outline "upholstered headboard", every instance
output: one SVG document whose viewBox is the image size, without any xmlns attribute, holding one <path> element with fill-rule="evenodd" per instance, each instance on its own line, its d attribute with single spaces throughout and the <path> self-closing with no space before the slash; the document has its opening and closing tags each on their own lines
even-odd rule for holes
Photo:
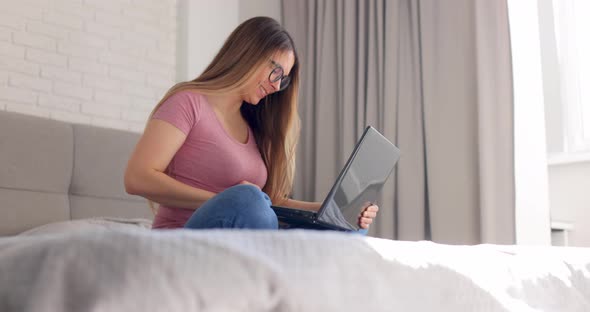
<svg viewBox="0 0 590 312">
<path fill-rule="evenodd" d="M 8 112 L 0 111 L 0 235 L 12 235 L 37 226 L 52 222 L 93 217 L 110 217 L 153 218 L 146 200 L 140 197 L 127 195 L 124 189 L 123 178 L 126 163 L 139 137 L 136 133 L 68 123 Z"/>
</svg>

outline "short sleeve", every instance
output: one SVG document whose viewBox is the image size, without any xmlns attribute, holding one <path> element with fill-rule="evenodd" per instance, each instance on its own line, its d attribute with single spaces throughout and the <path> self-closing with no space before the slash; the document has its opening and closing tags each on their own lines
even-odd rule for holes
<svg viewBox="0 0 590 312">
<path fill-rule="evenodd" d="M 165 121 L 173 125 L 187 135 L 198 121 L 199 120 L 200 106 L 200 102 L 199 95 L 190 91 L 182 91 L 176 93 L 163 102 L 153 115 L 152 119 L 157 119 Z"/>
</svg>

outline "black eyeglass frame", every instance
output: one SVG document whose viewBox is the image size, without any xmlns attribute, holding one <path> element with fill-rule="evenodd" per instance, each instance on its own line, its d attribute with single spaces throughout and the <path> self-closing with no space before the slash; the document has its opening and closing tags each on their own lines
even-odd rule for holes
<svg viewBox="0 0 590 312">
<path fill-rule="evenodd" d="M 274 67 L 272 71 L 270 73 L 268 78 L 271 83 L 275 83 L 280 80 L 281 81 L 279 89 L 279 90 L 276 92 L 285 90 L 289 85 L 290 83 L 290 76 L 286 75 L 284 75 L 284 71 L 283 67 L 279 64 L 272 60 L 271 61 L 271 62 Z M 273 78 L 273 75 L 277 76 Z"/>
</svg>

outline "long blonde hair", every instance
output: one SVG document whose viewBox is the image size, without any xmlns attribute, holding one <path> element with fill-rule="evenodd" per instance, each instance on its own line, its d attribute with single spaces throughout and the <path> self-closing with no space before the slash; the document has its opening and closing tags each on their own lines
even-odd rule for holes
<svg viewBox="0 0 590 312">
<path fill-rule="evenodd" d="M 256 69 L 267 63 L 274 53 L 290 51 L 295 55 L 295 61 L 290 73 L 291 82 L 285 90 L 268 95 L 256 105 L 243 103 L 240 110 L 253 132 L 259 150 L 268 172 L 268 178 L 263 190 L 275 204 L 281 204 L 291 192 L 295 168 L 295 150 L 299 134 L 299 117 L 297 109 L 299 82 L 299 63 L 293 40 L 284 28 L 274 19 L 267 17 L 254 17 L 240 24 L 230 35 L 213 60 L 200 76 L 193 80 L 179 83 L 172 87 L 158 103 L 150 115 L 149 121 L 154 113 L 171 95 L 184 90 L 194 90 L 206 95 L 222 94 L 233 91 L 245 85 L 256 74 Z M 150 201 L 150 206 L 155 213 L 154 205 Z"/>
</svg>

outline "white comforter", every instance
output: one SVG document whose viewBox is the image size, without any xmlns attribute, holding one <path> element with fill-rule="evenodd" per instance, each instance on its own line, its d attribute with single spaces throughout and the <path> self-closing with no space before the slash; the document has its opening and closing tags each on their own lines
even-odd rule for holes
<svg viewBox="0 0 590 312">
<path fill-rule="evenodd" d="M 422 311 L 590 311 L 590 250 L 568 248 L 485 246 L 453 246 L 422 242 L 401 242 L 336 233 L 308 231 L 161 231 L 115 229 L 111 230 L 72 231 L 66 233 L 0 238 L 0 311 L 126 311 Z"/>
</svg>

